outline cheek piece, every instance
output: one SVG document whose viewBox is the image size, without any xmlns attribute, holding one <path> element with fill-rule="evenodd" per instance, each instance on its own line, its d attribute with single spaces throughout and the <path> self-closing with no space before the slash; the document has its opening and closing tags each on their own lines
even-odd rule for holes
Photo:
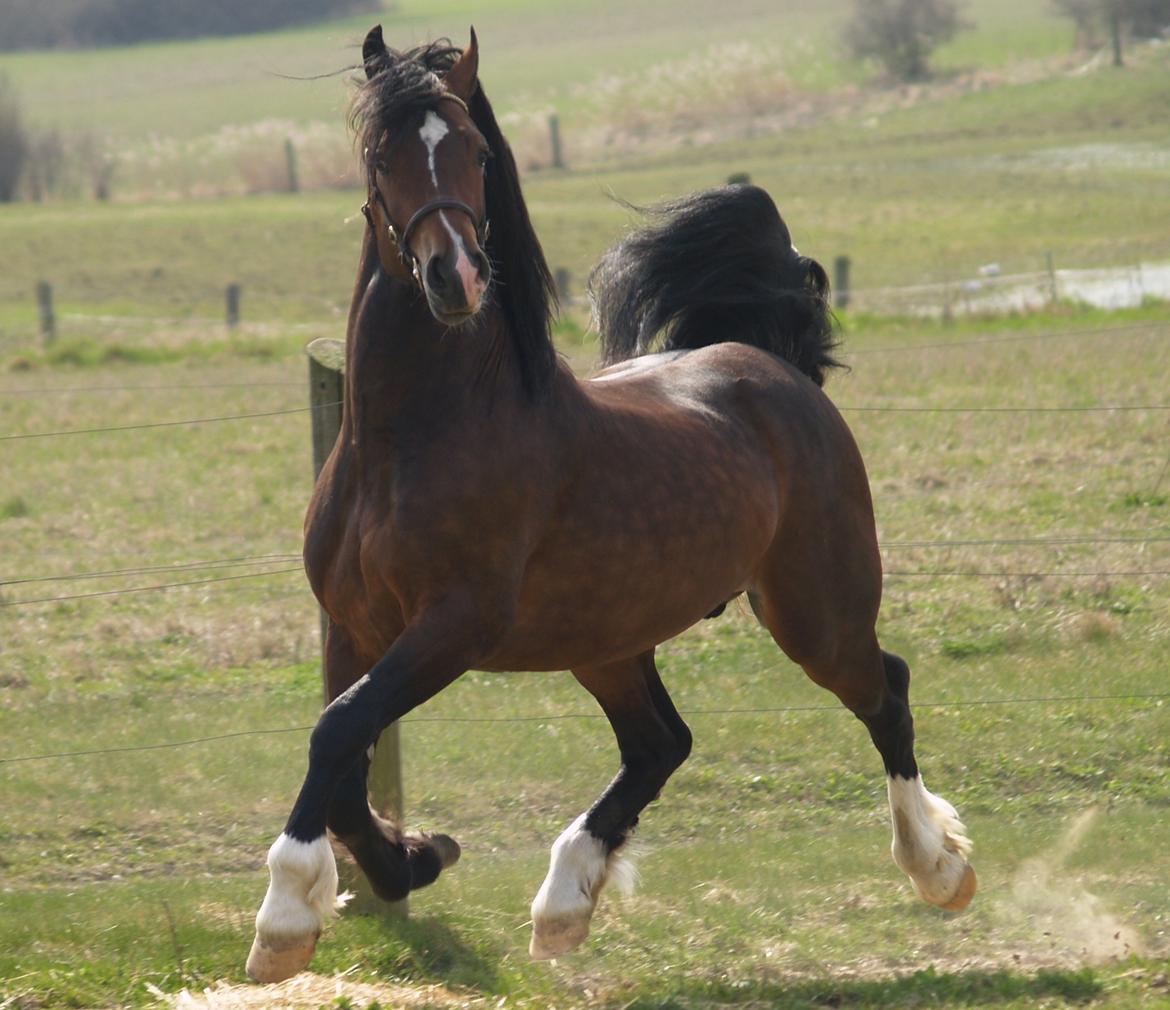
<svg viewBox="0 0 1170 1010">
<path fill-rule="evenodd" d="M 423 204 L 413 214 L 400 234 L 392 223 L 388 207 L 371 171 L 369 185 L 373 198 L 380 207 L 390 241 L 395 245 L 403 262 L 409 267 L 416 282 L 422 284 L 418 259 L 410 246 L 410 237 L 424 218 L 437 211 L 447 209 L 459 211 L 470 219 L 476 232 L 477 242 L 482 250 L 490 235 L 490 223 L 486 217 L 481 220 L 474 210 L 465 202 L 454 197 L 440 196 Z M 361 209 L 371 228 L 376 227 L 368 198 Z M 465 103 L 454 95 L 446 94 L 443 98 L 455 101 L 467 110 Z"/>
</svg>

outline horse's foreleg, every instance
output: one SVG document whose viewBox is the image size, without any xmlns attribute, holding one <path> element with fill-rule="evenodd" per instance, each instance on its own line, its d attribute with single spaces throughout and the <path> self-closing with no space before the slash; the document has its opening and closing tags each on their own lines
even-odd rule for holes
<svg viewBox="0 0 1170 1010">
<path fill-rule="evenodd" d="M 390 649 L 364 676 L 333 700 L 323 712 L 310 738 L 308 772 L 285 829 L 267 854 L 271 884 L 256 919 L 256 937 L 246 966 L 250 976 L 259 981 L 279 981 L 303 969 L 310 960 L 325 917 L 332 912 L 336 897 L 337 873 L 326 830 L 330 818 L 353 817 L 358 798 L 364 806 L 364 775 L 360 774 L 363 755 L 385 727 L 456 679 L 475 658 L 474 638 L 465 634 L 473 624 L 462 615 L 445 616 L 434 612 L 406 629 Z M 340 787 L 343 791 L 341 808 L 330 805 Z M 410 865 L 407 852 L 402 861 Z"/>
<path fill-rule="evenodd" d="M 369 757 L 364 756 L 339 782 L 330 802 L 327 824 L 333 835 L 349 850 L 377 896 L 386 901 L 400 901 L 411 891 L 433 883 L 443 870 L 455 864 L 461 852 L 454 839 L 442 834 L 405 834 L 398 825 L 378 815 L 369 805 L 367 783 Z"/>
<path fill-rule="evenodd" d="M 327 822 L 329 830 L 349 851 L 368 880 L 374 893 L 386 901 L 400 901 L 409 891 L 429 884 L 458 859 L 460 849 L 454 840 L 442 835 L 426 836 L 404 834 L 398 825 L 380 816 L 369 804 L 367 781 L 370 759 L 368 751 L 341 779 L 330 801 Z M 347 631 L 330 620 L 327 631 L 325 653 L 325 675 L 327 700 L 331 702 L 358 681 L 376 662 L 360 655 Z"/>
<path fill-rule="evenodd" d="M 655 798 L 673 771 L 685 760 L 691 748 L 691 734 L 674 707 L 655 669 L 652 652 L 603 667 L 573 670 L 573 674 L 599 701 L 617 737 L 622 759 L 621 770 L 593 807 L 570 825 L 553 844 L 549 872 L 532 904 L 533 934 L 529 951 L 534 958 L 552 958 L 570 951 L 585 939 L 600 891 L 619 863 L 621 847 L 645 806 Z"/>
</svg>

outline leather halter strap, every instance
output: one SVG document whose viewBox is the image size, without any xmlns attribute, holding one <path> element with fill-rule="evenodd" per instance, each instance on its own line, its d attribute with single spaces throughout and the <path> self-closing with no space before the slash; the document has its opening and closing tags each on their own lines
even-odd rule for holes
<svg viewBox="0 0 1170 1010">
<path fill-rule="evenodd" d="M 452 197 L 441 196 L 425 203 L 414 212 L 400 234 L 391 222 L 389 211 L 378 185 L 374 181 L 372 186 L 374 197 L 380 205 L 390 239 L 397 248 L 401 259 L 410 269 L 416 281 L 421 282 L 417 257 L 409 245 L 410 237 L 422 220 L 434 212 L 445 209 L 457 210 L 470 218 L 481 246 L 486 242 L 490 231 L 490 223 L 486 218 L 481 221 L 475 211 L 465 202 Z M 453 101 L 465 111 L 469 112 L 466 101 L 449 92 L 445 92 L 437 99 Z M 361 209 L 370 227 L 375 227 L 368 199 Z"/>
<path fill-rule="evenodd" d="M 410 236 L 421 221 L 432 213 L 444 209 L 452 209 L 460 211 L 469 217 L 477 233 L 481 231 L 481 225 L 475 212 L 469 205 L 462 201 L 451 197 L 438 197 L 424 204 L 414 212 L 402 233 L 398 243 L 400 249 L 407 259 L 417 264 L 417 258 L 409 244 Z"/>
</svg>

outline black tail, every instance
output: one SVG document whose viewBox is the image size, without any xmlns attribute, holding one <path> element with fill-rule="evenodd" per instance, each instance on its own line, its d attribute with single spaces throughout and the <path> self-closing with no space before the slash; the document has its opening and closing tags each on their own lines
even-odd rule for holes
<svg viewBox="0 0 1170 1010">
<path fill-rule="evenodd" d="M 787 360 L 821 386 L 827 369 L 841 366 L 831 355 L 836 344 L 827 275 L 821 265 L 794 250 L 789 232 L 769 194 L 754 185 L 736 185 L 699 193 L 648 210 L 657 221 L 633 233 L 604 255 L 591 274 L 589 288 L 605 361 L 612 363 L 655 351 L 691 349 L 726 341 L 737 341 L 765 349 Z"/>
</svg>

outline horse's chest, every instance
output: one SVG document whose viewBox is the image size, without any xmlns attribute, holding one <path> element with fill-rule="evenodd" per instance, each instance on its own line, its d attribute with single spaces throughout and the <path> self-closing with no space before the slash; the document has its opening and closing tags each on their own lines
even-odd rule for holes
<svg viewBox="0 0 1170 1010">
<path fill-rule="evenodd" d="M 332 565 L 332 582 L 342 585 L 354 608 L 372 625 L 400 626 L 452 570 L 474 563 L 463 545 L 476 540 L 476 516 L 456 502 L 439 498 L 421 500 L 411 496 L 392 496 L 358 504 L 356 521 L 350 524 Z"/>
</svg>

